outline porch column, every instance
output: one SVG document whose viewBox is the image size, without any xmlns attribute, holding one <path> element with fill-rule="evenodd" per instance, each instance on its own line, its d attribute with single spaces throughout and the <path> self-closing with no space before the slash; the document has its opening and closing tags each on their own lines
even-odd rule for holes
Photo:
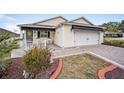
<svg viewBox="0 0 124 93">
<path fill-rule="evenodd" d="M 26 35 L 26 29 L 24 32 L 24 46 L 25 50 L 27 50 L 27 46 Z"/>
<path fill-rule="evenodd" d="M 33 32 L 33 44 L 36 45 L 37 43 L 37 31 L 35 29 Z"/>
<path fill-rule="evenodd" d="M 23 30 L 20 30 L 20 39 L 23 39 Z"/>
</svg>

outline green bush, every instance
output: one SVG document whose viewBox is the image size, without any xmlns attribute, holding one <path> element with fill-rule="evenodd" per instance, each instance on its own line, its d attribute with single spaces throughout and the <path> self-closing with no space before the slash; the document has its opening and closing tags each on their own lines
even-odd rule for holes
<svg viewBox="0 0 124 93">
<path fill-rule="evenodd" d="M 5 75 L 7 70 L 11 63 L 11 61 L 0 61 L 0 78 L 4 75 Z"/>
<path fill-rule="evenodd" d="M 106 39 L 104 42 L 104 44 L 109 45 L 120 47 L 124 48 L 124 40 L 111 40 L 113 39 L 109 40 Z"/>
<path fill-rule="evenodd" d="M 6 72 L 6 71 L 10 65 L 11 61 L 7 61 L 5 58 L 5 55 L 9 54 L 12 50 L 13 49 L 17 48 L 20 46 L 16 44 L 18 43 L 15 41 L 11 41 L 10 38 L 10 34 L 1 34 L 0 37 L 0 77 L 2 77 Z"/>
<path fill-rule="evenodd" d="M 24 55 L 23 59 L 22 57 L 22 60 L 25 65 L 26 69 L 32 77 L 33 78 L 35 78 L 36 74 L 37 74 L 42 71 L 47 69 L 50 65 L 50 61 L 51 55 L 50 51 L 48 49 L 44 49 L 35 47 L 33 48 L 26 53 L 26 55 Z"/>
<path fill-rule="evenodd" d="M 19 41 L 24 39 L 19 38 L 16 38 L 15 41 Z"/>
</svg>

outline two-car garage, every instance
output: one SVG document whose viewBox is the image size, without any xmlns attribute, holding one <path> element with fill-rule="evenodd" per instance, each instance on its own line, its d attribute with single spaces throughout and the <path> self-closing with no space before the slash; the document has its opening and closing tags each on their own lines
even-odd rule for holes
<svg viewBox="0 0 124 93">
<path fill-rule="evenodd" d="M 74 30 L 74 46 L 87 45 L 99 44 L 99 40 L 100 36 L 99 37 L 100 33 L 97 31 L 87 31 L 79 30 L 81 31 L 77 30 Z"/>
<path fill-rule="evenodd" d="M 90 45 L 94 45 L 103 43 L 103 29 L 99 27 L 95 26 L 83 25 L 77 25 L 69 24 L 65 24 L 56 29 L 55 40 L 55 44 L 63 48 L 75 47 L 77 46 Z"/>
</svg>

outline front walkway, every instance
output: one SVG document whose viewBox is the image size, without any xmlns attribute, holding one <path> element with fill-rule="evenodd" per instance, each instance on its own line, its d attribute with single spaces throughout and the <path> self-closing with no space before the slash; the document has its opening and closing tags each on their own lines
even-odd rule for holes
<svg viewBox="0 0 124 93">
<path fill-rule="evenodd" d="M 100 56 L 109 60 L 113 63 L 118 65 L 124 68 L 124 48 L 114 47 L 115 46 L 101 45 L 97 45 L 87 46 L 83 46 L 72 48 L 63 49 L 57 46 L 53 45 L 49 46 L 49 47 L 52 51 L 52 57 L 55 58 L 68 56 L 80 54 L 90 52 L 96 55 Z M 16 49 L 18 50 L 13 50 L 11 57 L 13 58 L 18 57 L 22 57 L 24 54 L 25 53 L 23 49 Z"/>
</svg>

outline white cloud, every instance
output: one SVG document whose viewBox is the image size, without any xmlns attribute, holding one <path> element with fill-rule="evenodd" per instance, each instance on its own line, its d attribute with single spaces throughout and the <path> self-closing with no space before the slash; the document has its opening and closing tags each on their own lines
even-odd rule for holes
<svg viewBox="0 0 124 93">
<path fill-rule="evenodd" d="M 4 16 L 4 14 L 0 14 L 0 18 L 1 20 Z"/>
<path fill-rule="evenodd" d="M 6 23 L 4 26 L 4 28 L 16 33 L 19 33 L 19 28 L 15 25 L 17 24 L 10 23 Z"/>
<path fill-rule="evenodd" d="M 10 16 L 2 14 L 0 14 L 0 20 L 2 21 L 3 27 L 4 28 L 9 30 L 13 32 L 19 33 L 19 29 L 16 25 L 18 24 L 16 19 Z"/>
<path fill-rule="evenodd" d="M 15 22 L 17 20 L 14 18 L 4 14 L 0 14 L 0 20 L 3 20 L 9 22 Z"/>
</svg>

